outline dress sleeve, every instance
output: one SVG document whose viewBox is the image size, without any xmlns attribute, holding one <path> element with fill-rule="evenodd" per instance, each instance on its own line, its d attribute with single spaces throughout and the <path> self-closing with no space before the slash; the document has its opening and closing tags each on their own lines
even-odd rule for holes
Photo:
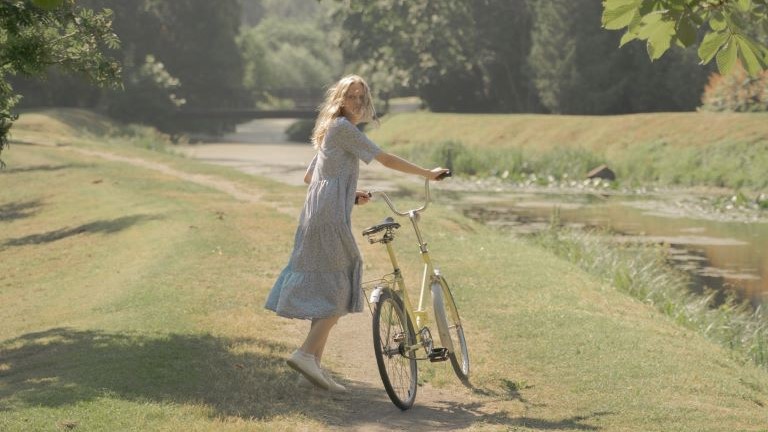
<svg viewBox="0 0 768 432">
<path fill-rule="evenodd" d="M 382 150 L 355 126 L 344 118 L 335 122 L 328 131 L 328 139 L 333 141 L 342 148 L 347 151 L 353 154 L 368 165 Z"/>
<path fill-rule="evenodd" d="M 315 153 L 314 157 L 313 158 L 308 166 L 307 171 L 308 173 L 312 173 L 314 170 L 317 162 L 318 156 L 319 153 Z"/>
<path fill-rule="evenodd" d="M 306 171 L 304 179 L 305 179 L 305 182 L 308 182 L 307 177 L 311 180 L 312 177 L 315 169 L 319 153 L 315 153 L 314 157 L 313 158 L 309 164 Z"/>
</svg>

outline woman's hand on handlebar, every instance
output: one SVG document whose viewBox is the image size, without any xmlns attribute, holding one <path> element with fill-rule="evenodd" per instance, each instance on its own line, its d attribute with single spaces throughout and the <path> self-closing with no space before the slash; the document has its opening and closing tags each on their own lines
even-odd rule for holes
<svg viewBox="0 0 768 432">
<path fill-rule="evenodd" d="M 451 170 L 439 167 L 431 170 L 430 169 L 430 174 L 428 177 L 429 180 L 438 181 L 442 180 L 447 177 L 449 177 L 452 175 Z"/>
<path fill-rule="evenodd" d="M 354 205 L 362 205 L 367 204 L 370 200 L 372 196 L 372 193 L 368 191 L 356 191 L 355 199 L 354 203 L 356 204 Z"/>
</svg>

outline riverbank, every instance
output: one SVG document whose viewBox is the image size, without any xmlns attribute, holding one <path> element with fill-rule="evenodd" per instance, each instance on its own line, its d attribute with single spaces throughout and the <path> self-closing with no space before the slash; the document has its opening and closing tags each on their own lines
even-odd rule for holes
<svg viewBox="0 0 768 432">
<path fill-rule="evenodd" d="M 436 187 L 435 202 L 421 222 L 435 260 L 450 279 L 466 324 L 473 365 L 472 390 L 463 389 L 445 363 L 425 364 L 415 409 L 403 414 L 388 402 L 371 362 L 369 319 L 364 313 L 344 318 L 327 351 L 331 369 L 344 375 L 351 394 L 329 398 L 297 391 L 295 376 L 282 362 L 305 332 L 304 324 L 280 319 L 260 307 L 289 252 L 304 189 L 132 146 L 128 143 L 85 138 L 43 121 L 28 136 L 21 119 L 13 137 L 29 144 L 13 144 L 3 157 L 10 166 L 0 174 L 4 187 L 0 192 L 1 247 L 0 308 L 4 325 L 0 333 L 0 430 L 39 430 L 74 426 L 81 430 L 390 430 L 394 429 L 523 430 L 560 429 L 619 430 L 762 430 L 768 411 L 768 374 L 562 259 L 518 239 L 480 225 L 442 206 L 447 193 Z M 413 235 L 402 229 L 397 247 L 406 276 L 418 281 L 420 269 L 413 248 Z M 380 202 L 357 208 L 352 221 L 356 234 L 388 213 Z M 386 272 L 385 252 L 359 239 L 369 277 Z M 399 203 L 413 203 L 416 197 L 401 193 Z"/>
<path fill-rule="evenodd" d="M 543 184 L 584 179 L 589 170 L 605 162 L 615 173 L 621 185 L 628 187 L 656 185 L 667 186 L 704 186 L 733 189 L 743 189 L 756 197 L 768 187 L 768 113 L 667 113 L 612 116 L 588 116 L 445 114 L 419 112 L 394 115 L 383 119 L 381 127 L 370 131 L 371 138 L 391 149 L 422 162 L 451 164 L 459 173 L 499 178 L 508 182 Z"/>
</svg>

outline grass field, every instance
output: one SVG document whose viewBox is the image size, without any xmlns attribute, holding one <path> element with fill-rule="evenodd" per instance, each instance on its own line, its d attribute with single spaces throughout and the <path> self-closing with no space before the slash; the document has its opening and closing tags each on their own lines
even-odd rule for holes
<svg viewBox="0 0 768 432">
<path fill-rule="evenodd" d="M 72 430 L 82 431 L 149 430 L 328 430 L 366 428 L 348 411 L 349 398 L 324 399 L 295 392 L 295 376 L 282 362 L 302 337 L 295 326 L 262 309 L 265 296 L 287 259 L 304 190 L 107 139 L 80 135 L 78 123 L 99 124 L 104 120 L 88 116 L 66 121 L 43 115 L 21 119 L 13 138 L 31 144 L 14 144 L 2 155 L 8 166 L 0 178 L 0 431 Z M 591 276 L 571 264 L 517 238 L 495 232 L 448 210 L 438 194 L 422 225 L 434 256 L 450 279 L 466 323 L 473 363 L 473 391 L 446 416 L 455 416 L 457 428 L 476 430 L 732 431 L 768 431 L 768 373 Z M 160 164 L 184 173 L 233 185 L 259 199 L 238 200 L 219 190 L 152 169 L 84 154 L 77 149 L 95 150 Z M 458 395 L 466 394 L 444 366 L 427 368 L 424 381 Z M 357 209 L 353 218 L 355 232 L 381 219 L 385 211 L 380 203 Z M 383 272 L 382 251 L 360 241 L 370 276 Z M 418 272 L 416 260 L 400 259 L 408 276 Z M 414 239 L 404 233 L 399 247 L 411 248 Z M 350 399 L 365 404 L 368 394 L 358 394 Z M 387 405 L 387 415 L 408 416 Z M 468 415 L 483 408 L 487 414 Z"/>
<path fill-rule="evenodd" d="M 618 180 L 626 184 L 649 184 L 721 187 L 757 191 L 768 188 L 768 113 L 673 113 L 612 116 L 584 116 L 449 114 L 418 112 L 385 117 L 380 128 L 371 130 L 370 134 L 373 139 L 400 153 L 418 160 L 446 164 L 446 151 L 453 147 L 453 162 L 458 171 L 463 173 L 498 176 L 507 170 L 510 181 L 532 173 L 557 177 L 567 174 L 572 178 L 581 178 L 598 164 L 606 163 L 616 172 Z"/>
</svg>

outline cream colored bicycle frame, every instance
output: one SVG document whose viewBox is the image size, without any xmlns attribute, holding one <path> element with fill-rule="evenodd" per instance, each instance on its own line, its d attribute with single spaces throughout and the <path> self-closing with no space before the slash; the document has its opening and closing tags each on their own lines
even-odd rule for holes
<svg viewBox="0 0 768 432">
<path fill-rule="evenodd" d="M 427 208 L 430 201 L 429 184 L 429 180 L 425 180 L 425 191 L 426 199 L 425 203 L 422 207 L 405 212 L 401 212 L 396 209 L 387 195 L 382 192 L 378 192 L 383 198 L 393 212 L 401 216 L 407 216 L 410 220 L 417 238 L 422 259 L 424 266 L 418 305 L 417 309 L 413 308 L 391 241 L 385 243 L 388 254 L 393 267 L 394 280 L 407 313 L 410 318 L 411 322 L 415 324 L 416 337 L 418 342 L 422 342 L 422 337 L 420 330 L 429 323 L 429 318 L 424 304 L 429 280 L 429 287 L 434 283 L 439 283 L 440 272 L 434 268 L 429 255 L 427 244 L 423 239 L 421 232 L 418 225 L 419 213 L 423 211 Z M 416 347 L 408 347 L 414 349 Z"/>
</svg>

